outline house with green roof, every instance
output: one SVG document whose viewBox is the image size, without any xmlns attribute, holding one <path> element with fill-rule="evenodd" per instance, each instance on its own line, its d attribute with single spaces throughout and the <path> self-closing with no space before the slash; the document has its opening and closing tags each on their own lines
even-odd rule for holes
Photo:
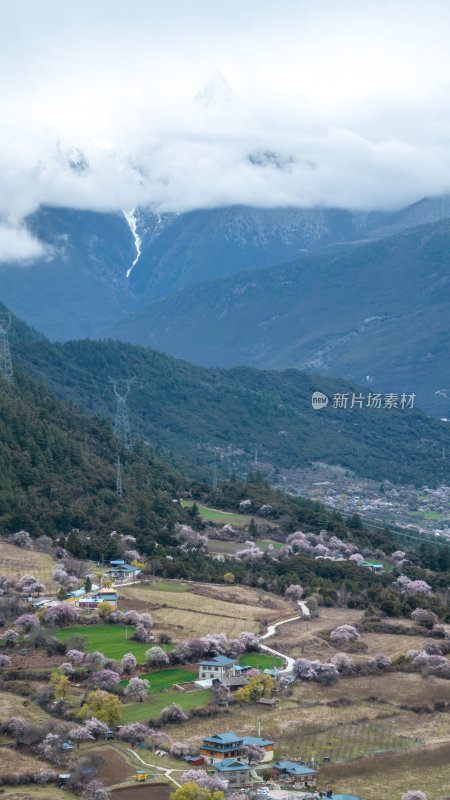
<svg viewBox="0 0 450 800">
<path fill-rule="evenodd" d="M 200 755 L 208 758 L 213 761 L 231 758 L 236 758 L 241 755 L 242 749 L 244 745 L 243 737 L 237 735 L 232 732 L 217 734 L 203 738 L 202 744 L 199 749 Z"/>
<path fill-rule="evenodd" d="M 277 779 L 283 779 L 288 782 L 296 788 L 306 788 L 315 786 L 316 782 L 317 771 L 307 766 L 304 766 L 291 761 L 279 761 L 272 765 L 270 772 L 272 778 Z"/>
<path fill-rule="evenodd" d="M 249 765 L 238 759 L 232 758 L 227 758 L 214 764 L 214 770 L 216 775 L 228 782 L 228 788 L 237 788 L 250 785 L 252 769 Z"/>
</svg>

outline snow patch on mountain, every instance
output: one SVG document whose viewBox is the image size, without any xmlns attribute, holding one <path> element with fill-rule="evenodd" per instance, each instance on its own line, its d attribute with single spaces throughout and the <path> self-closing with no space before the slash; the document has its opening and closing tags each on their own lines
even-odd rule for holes
<svg viewBox="0 0 450 800">
<path fill-rule="evenodd" d="M 127 212 L 123 209 L 122 212 L 129 226 L 133 236 L 135 244 L 136 250 L 136 256 L 131 266 L 126 272 L 126 276 L 128 279 L 132 271 L 132 270 L 138 261 L 141 255 L 141 251 L 142 239 L 137 230 L 137 220 L 135 212 L 137 210 L 134 208 Z"/>
</svg>

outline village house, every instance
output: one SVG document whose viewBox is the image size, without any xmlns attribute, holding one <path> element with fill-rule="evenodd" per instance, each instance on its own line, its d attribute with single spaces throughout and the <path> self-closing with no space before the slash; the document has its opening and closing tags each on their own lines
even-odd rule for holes
<svg viewBox="0 0 450 800">
<path fill-rule="evenodd" d="M 238 759 L 231 758 L 227 758 L 214 764 L 215 774 L 221 778 L 227 780 L 229 788 L 236 788 L 250 785 L 251 773 L 251 767 Z"/>
<path fill-rule="evenodd" d="M 90 610 L 95 610 L 100 602 L 107 602 L 110 606 L 112 610 L 116 610 L 119 598 L 117 593 L 115 590 L 106 588 L 89 595 L 85 595 L 74 599 L 74 603 L 77 608 Z"/>
<path fill-rule="evenodd" d="M 131 565 L 127 564 L 122 560 L 115 560 L 110 562 L 110 566 L 105 574 L 105 578 L 113 580 L 116 583 L 132 581 L 137 575 L 141 573 L 141 570 Z"/>
<path fill-rule="evenodd" d="M 227 689 L 231 692 L 234 692 L 248 684 L 248 680 L 241 676 L 236 675 L 234 676 L 229 676 L 221 678 L 216 678 L 212 679 L 213 686 L 217 686 L 221 685 Z"/>
<path fill-rule="evenodd" d="M 272 765 L 270 772 L 272 778 L 276 779 L 281 778 L 289 782 L 296 788 L 306 788 L 315 786 L 317 771 L 309 767 L 300 765 L 291 761 L 279 761 Z"/>
<path fill-rule="evenodd" d="M 216 734 L 212 736 L 203 738 L 202 744 L 199 750 L 201 756 L 209 757 L 213 762 L 220 760 L 242 757 L 244 746 L 251 745 L 261 748 L 265 754 L 262 761 L 271 761 L 273 758 L 273 749 L 276 742 L 259 737 L 246 736 L 241 737 L 231 732 L 220 734 Z"/>
<path fill-rule="evenodd" d="M 236 659 L 231 659 L 225 656 L 215 656 L 213 658 L 199 662 L 199 680 L 213 679 L 233 676 L 235 675 Z"/>
<path fill-rule="evenodd" d="M 271 710 L 279 705 L 279 700 L 276 698 L 260 698 L 257 700 L 257 704 L 262 705 L 266 707 Z"/>
<path fill-rule="evenodd" d="M 383 573 L 384 569 L 383 564 L 375 563 L 371 563 L 364 561 L 358 561 L 357 564 L 359 567 L 363 567 L 369 569 L 373 572 L 380 574 Z"/>
<path fill-rule="evenodd" d="M 264 756 L 262 760 L 264 762 L 273 760 L 273 755 L 275 742 L 271 740 L 263 739 L 265 738 L 246 736 L 243 739 L 244 748 L 247 745 L 251 745 L 256 746 L 264 750 Z"/>
<path fill-rule="evenodd" d="M 226 759 L 235 759 L 240 756 L 243 746 L 243 737 L 238 736 L 232 732 L 220 734 L 216 734 L 212 736 L 203 738 L 203 742 L 199 749 L 199 754 L 214 761 Z"/>
</svg>

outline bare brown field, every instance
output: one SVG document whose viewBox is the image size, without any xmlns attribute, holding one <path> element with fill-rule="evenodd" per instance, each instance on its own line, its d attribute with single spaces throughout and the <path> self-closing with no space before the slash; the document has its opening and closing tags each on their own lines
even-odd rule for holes
<svg viewBox="0 0 450 800">
<path fill-rule="evenodd" d="M 356 721 L 362 718 L 374 720 L 380 715 L 380 707 L 370 703 L 362 702 L 356 706 L 351 706 L 334 708 L 326 705 L 316 705 L 308 707 L 302 707 L 298 705 L 292 705 L 271 711 L 253 705 L 238 707 L 231 707 L 223 712 L 208 723 L 208 730 L 231 730 L 242 735 L 257 735 L 258 722 L 261 722 L 261 735 L 276 741 L 282 733 L 292 732 L 305 733 L 340 723 L 347 723 Z M 183 741 L 198 745 L 205 732 L 205 721 L 194 718 L 183 725 Z M 301 755 L 290 752 L 291 757 L 298 757 Z M 381 713 L 386 713 L 382 708 Z"/>
<path fill-rule="evenodd" d="M 7 692 L 0 692 L 0 721 L 4 722 L 12 716 L 22 716 L 24 719 L 35 722 L 43 722 L 49 720 L 50 716 L 34 702 L 19 695 L 15 695 Z"/>
<path fill-rule="evenodd" d="M 133 786 L 114 789 L 111 794 L 112 800 L 169 800 L 170 793 L 175 789 L 174 785 L 170 786 L 165 783 L 152 783 L 154 784 L 142 785 L 137 784 Z"/>
<path fill-rule="evenodd" d="M 228 637 L 238 636 L 241 631 L 248 630 L 257 633 L 263 628 L 264 621 L 278 620 L 293 614 L 293 607 L 291 603 L 277 596 L 243 587 L 218 588 L 208 584 L 190 585 L 188 591 L 181 593 L 160 591 L 145 585 L 122 587 L 121 592 L 122 602 L 127 601 L 130 607 L 134 602 L 139 603 L 141 610 L 144 602 L 150 611 L 157 627 L 169 631 L 175 638 L 204 635 L 213 631 L 226 633 Z"/>
<path fill-rule="evenodd" d="M 14 579 L 18 579 L 27 573 L 31 573 L 39 580 L 46 585 L 49 591 L 56 590 L 57 586 L 53 581 L 51 576 L 55 563 L 50 555 L 43 553 L 26 550 L 4 542 L 0 540 L 0 557 L 1 571 Z"/>
<path fill-rule="evenodd" d="M 412 736 L 417 736 L 427 743 L 427 745 L 445 742 L 450 743 L 450 713 L 427 715 L 418 715 L 414 712 L 402 711 L 389 719 L 380 720 L 377 724 L 384 726 L 393 725 L 396 732 L 401 735 Z"/>
<path fill-rule="evenodd" d="M 367 650 L 361 655 L 356 653 L 353 660 L 366 660 L 381 652 L 393 659 L 403 654 L 406 655 L 407 651 L 411 649 L 420 649 L 426 636 L 426 630 L 422 636 L 414 636 L 379 633 L 371 633 L 363 632 L 361 635 L 361 641 L 367 646 Z"/>
<path fill-rule="evenodd" d="M 429 746 L 412 750 L 388 753 L 350 760 L 351 761 L 330 764 L 320 767 L 320 786 L 326 787 L 327 783 L 336 792 L 359 795 L 366 800 L 400 800 L 402 794 L 409 789 L 417 789 L 425 792 L 430 800 L 436 800 L 449 792 L 450 784 L 450 743 Z"/>
<path fill-rule="evenodd" d="M 377 697 L 386 702 L 397 706 L 401 704 L 432 704 L 437 701 L 448 700 L 450 692 L 448 681 L 431 676 L 424 678 L 418 673 L 391 672 L 386 674 L 370 675 L 362 677 L 342 678 L 337 684 L 325 688 L 314 682 L 303 683 L 294 685 L 293 696 L 296 700 L 305 700 L 313 702 L 324 702 L 336 700 L 342 697 L 348 698 L 351 702 L 360 702 L 369 696 Z"/>
<path fill-rule="evenodd" d="M 336 648 L 325 640 L 319 637 L 320 631 L 331 630 L 339 625 L 348 624 L 358 624 L 363 618 L 364 611 L 341 608 L 331 608 L 319 607 L 319 617 L 311 619 L 307 617 L 282 626 L 277 630 L 276 634 L 270 641 L 272 646 L 294 657 L 300 657 L 317 658 L 331 655 L 336 652 Z"/>
<path fill-rule="evenodd" d="M 121 753 L 119 748 L 104 743 L 104 745 L 96 745 L 89 748 L 89 753 L 97 755 L 101 760 L 98 766 L 98 776 L 107 786 L 111 786 L 123 783 L 135 776 L 136 767 L 132 765 L 126 755 Z"/>
</svg>

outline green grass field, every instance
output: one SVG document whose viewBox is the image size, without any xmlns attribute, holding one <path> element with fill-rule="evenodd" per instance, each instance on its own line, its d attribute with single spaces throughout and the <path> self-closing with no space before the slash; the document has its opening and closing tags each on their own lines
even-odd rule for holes
<svg viewBox="0 0 450 800">
<path fill-rule="evenodd" d="M 252 517 L 248 515 L 230 512 L 221 511 L 205 507 L 201 505 L 197 504 L 198 509 L 201 516 L 205 521 L 217 522 L 225 524 L 228 523 L 241 527 L 247 527 Z M 194 502 L 183 500 L 181 503 L 183 507 L 192 507 Z"/>
<path fill-rule="evenodd" d="M 241 656 L 239 662 L 242 667 L 248 665 L 254 668 L 261 669 L 259 670 L 277 668 L 282 666 L 284 662 L 281 658 L 275 656 L 271 656 L 259 653 L 253 653 L 249 654 L 245 654 Z"/>
<path fill-rule="evenodd" d="M 65 641 L 74 633 L 80 634 L 85 637 L 88 642 L 86 648 L 88 652 L 99 651 L 108 658 L 121 659 L 125 653 L 131 652 L 135 657 L 138 663 L 146 663 L 145 653 L 154 643 L 143 644 L 132 641 L 130 637 L 135 629 L 131 626 L 115 625 L 103 625 L 90 627 L 76 626 L 58 631 L 56 635 L 58 639 Z M 173 649 L 173 645 L 162 645 L 163 650 L 168 650 Z"/>
<path fill-rule="evenodd" d="M 234 553 L 244 549 L 246 546 L 244 542 L 226 541 L 210 538 L 208 539 L 208 551 L 211 553 L 221 553 L 225 554 Z M 257 539 L 259 540 L 255 540 L 256 545 L 263 551 L 267 550 L 269 544 L 272 544 L 275 549 L 279 549 L 284 546 L 283 543 L 269 540 Z"/>
<path fill-rule="evenodd" d="M 149 680 L 150 686 L 150 692 L 156 692 L 165 689 L 171 689 L 175 683 L 185 683 L 194 681 L 197 677 L 197 672 L 190 672 L 186 670 L 177 668 L 173 668 L 144 674 L 139 676 L 140 678 Z M 128 685 L 128 679 L 120 682 L 124 686 Z"/>
<path fill-rule="evenodd" d="M 211 689 L 206 689 L 193 692 L 189 692 L 184 694 L 175 690 L 164 692 L 160 694 L 149 694 L 147 701 L 123 705 L 121 721 L 123 723 L 146 720 L 146 719 L 159 717 L 162 709 L 175 703 L 185 710 L 187 710 L 204 705 L 212 699 L 213 693 Z"/>
<path fill-rule="evenodd" d="M 175 593 L 179 593 L 186 592 L 188 588 L 186 584 L 178 583 L 173 583 L 165 581 L 158 581 L 151 584 L 150 585 L 146 584 L 147 588 L 149 588 L 157 591 L 161 591 Z"/>
<path fill-rule="evenodd" d="M 198 509 L 201 516 L 204 521 L 216 522 L 223 524 L 230 524 L 240 528 L 247 528 L 252 518 L 254 519 L 256 524 L 262 524 L 276 527 L 276 523 L 271 522 L 264 518 L 253 515 L 249 515 L 232 512 L 227 512 L 209 508 L 197 504 Z M 181 503 L 183 507 L 192 507 L 193 501 L 182 500 Z"/>
</svg>

